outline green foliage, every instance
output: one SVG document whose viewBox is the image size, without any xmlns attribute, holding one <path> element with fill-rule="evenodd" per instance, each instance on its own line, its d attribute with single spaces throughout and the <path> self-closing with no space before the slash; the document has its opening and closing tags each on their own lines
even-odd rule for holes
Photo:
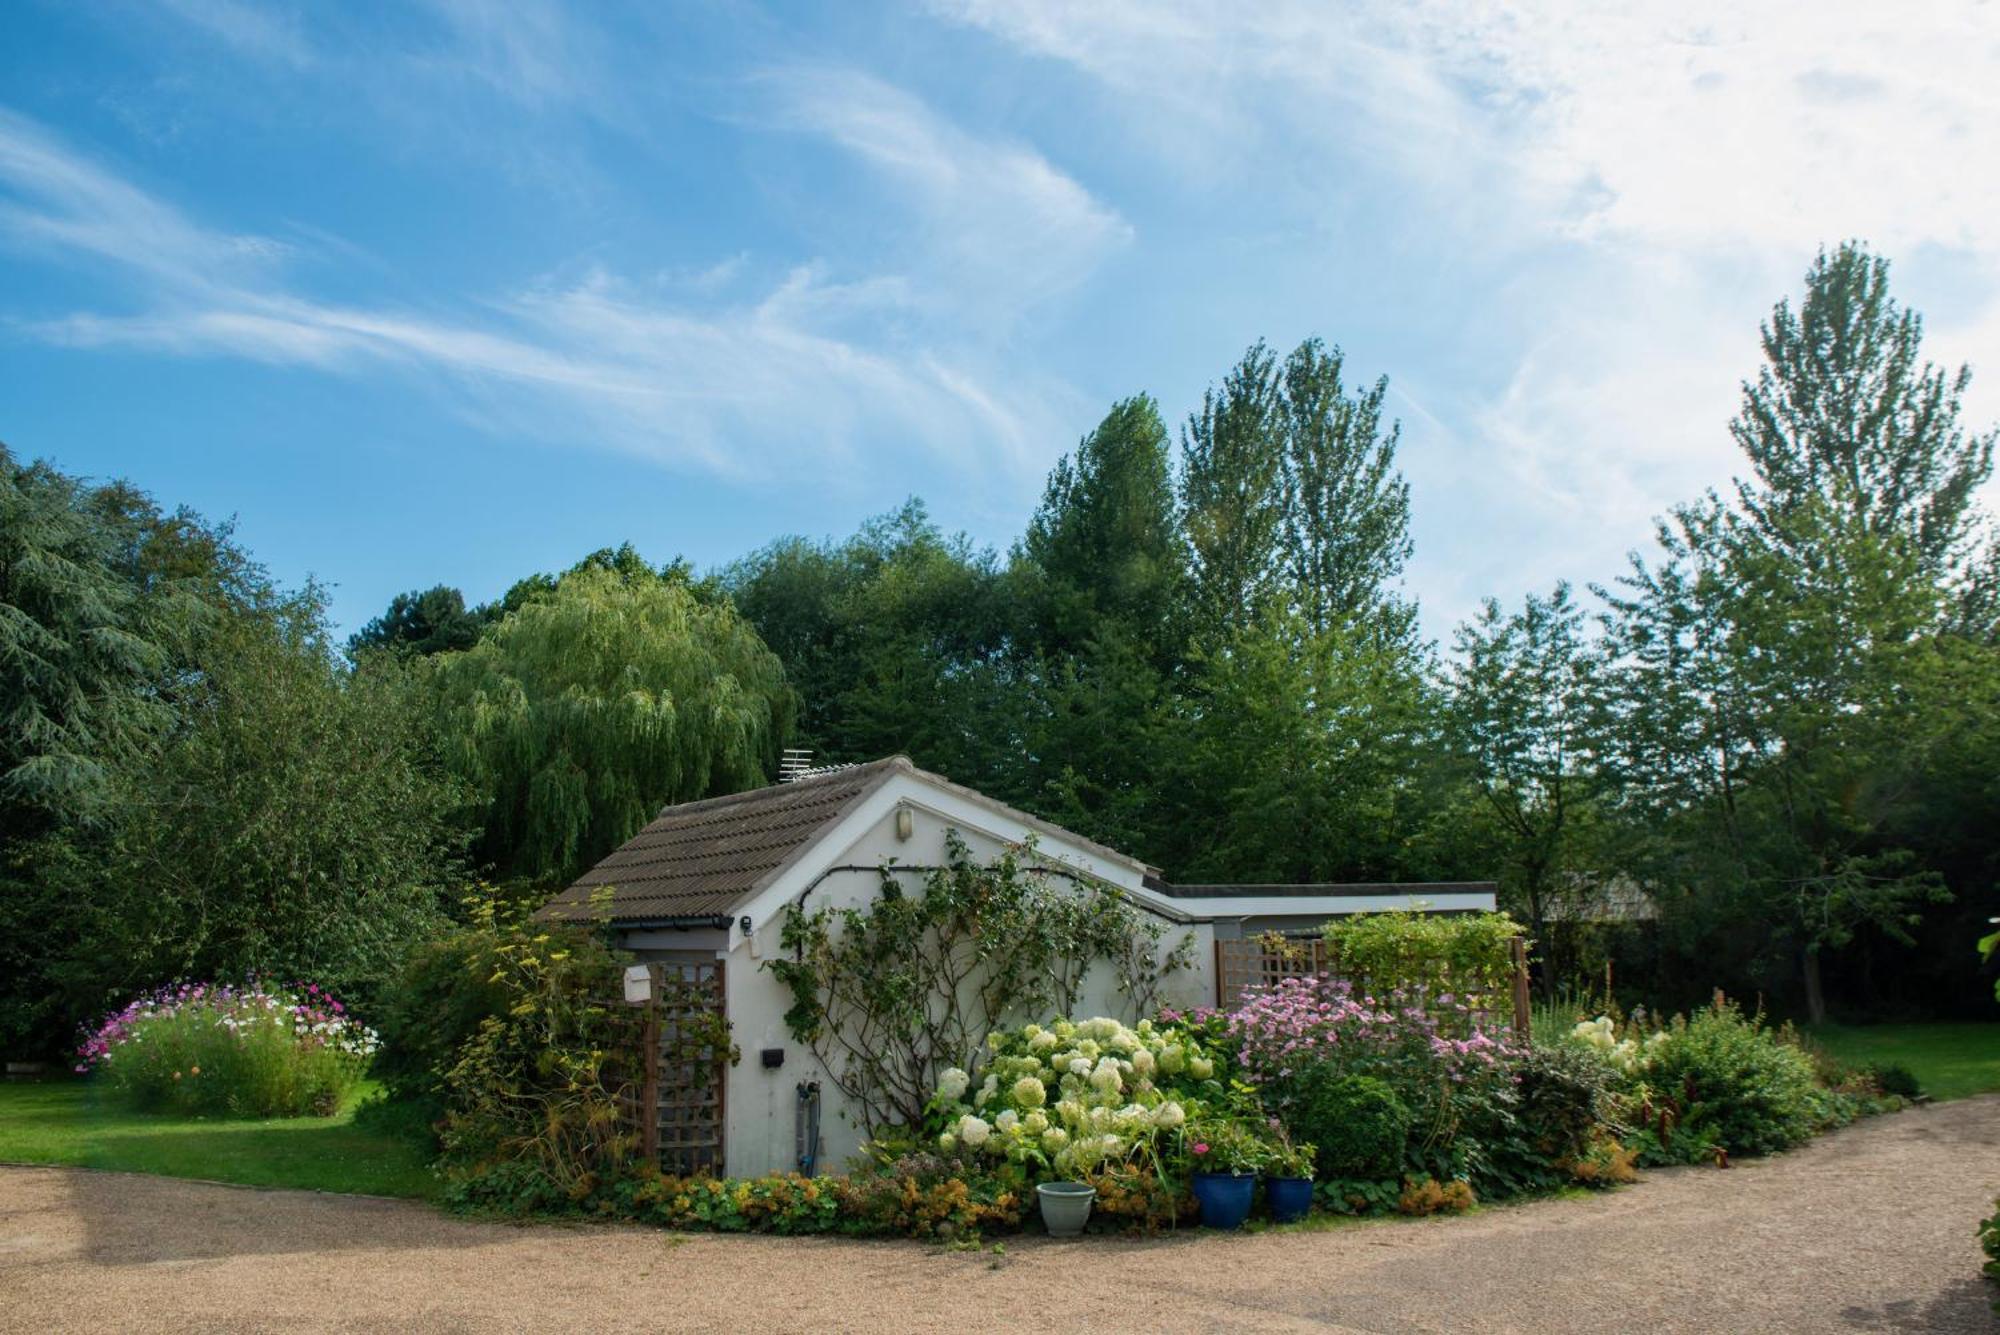
<svg viewBox="0 0 2000 1335">
<path fill-rule="evenodd" d="M 1594 865 L 1599 833 L 1598 778 L 1591 764 L 1599 660 L 1584 633 L 1584 615 L 1571 598 L 1568 584 L 1559 584 L 1547 599 L 1530 594 L 1518 612 L 1503 614 L 1497 601 L 1488 599 L 1477 619 L 1459 628 L 1448 704 L 1454 741 L 1468 759 L 1488 817 L 1499 836 L 1503 902 L 1521 906 L 1540 949 L 1545 994 L 1576 971 L 1580 949 L 1571 920 L 1603 876 Z"/>
<path fill-rule="evenodd" d="M 1572 1044 L 1537 1044 L 1518 1054 L 1512 1064 L 1516 1090 L 1504 1124 L 1488 1129 L 1489 1156 L 1496 1169 L 1521 1182 L 1525 1189 L 1548 1189 L 1575 1178 L 1578 1166 L 1587 1162 L 1607 1141 L 1615 1094 L 1621 1082 L 1616 1072 L 1596 1053 Z"/>
<path fill-rule="evenodd" d="M 10 520 L 0 531 L 0 642 L 0 670 L 26 673 L 0 696 L 14 712 L 0 734 L 0 763 L 18 742 L 31 743 L 0 791 L 0 1039 L 11 1052 L 47 1052 L 114 999 L 180 976 L 316 976 L 359 998 L 404 940 L 429 928 L 460 837 L 452 813 L 460 798 L 435 765 L 421 707 L 392 668 L 350 675 L 333 661 L 321 591 L 279 592 L 232 542 L 228 531 L 186 512 L 165 516 L 144 496 L 120 485 L 89 489 L 45 467 L 0 466 Z"/>
<path fill-rule="evenodd" d="M 165 977 L 302 974 L 321 978 L 363 1002 L 407 944 L 440 924 L 444 887 L 462 837 L 452 819 L 462 797 L 431 758 L 422 699 L 390 664 L 349 677 L 334 665 L 325 641 L 325 612 L 319 593 L 311 589 L 256 611 L 226 616 L 193 657 L 182 726 L 152 758 L 111 841 L 84 933 L 95 957 L 77 961 L 82 976 L 102 970 L 127 988 Z"/>
<path fill-rule="evenodd" d="M 1126 986 L 1151 991 L 1165 973 L 1186 966 L 1186 943 L 1152 960 L 1135 957 L 1134 941 L 1156 944 L 1160 934 L 1142 930 L 1139 914 L 1113 889 L 1092 884 L 1053 887 L 1049 871 L 1034 864 L 1032 847 L 1007 851 L 989 864 L 976 863 L 957 832 L 950 834 L 947 865 L 924 872 L 921 891 L 907 894 L 894 869 L 885 869 L 881 894 L 868 908 L 787 907 L 782 945 L 792 958 L 764 962 L 792 996 L 786 1022 L 795 1039 L 810 1046 L 872 1130 L 919 1124 L 945 1069 L 971 1068 L 994 1030 L 1028 1016 L 1073 1011 L 1087 973 L 1101 961 L 1124 965 Z"/>
<path fill-rule="evenodd" d="M 1344 1074 L 1330 1063 L 1305 1073 L 1284 1115 L 1289 1130 L 1317 1146 L 1316 1166 L 1319 1176 L 1332 1180 L 1386 1181 L 1395 1178 L 1401 1171 L 1413 1120 L 1410 1110 L 1388 1083 L 1373 1076 Z"/>
<path fill-rule="evenodd" d="M 441 584 L 425 591 L 413 591 L 396 595 L 386 612 L 365 624 L 348 642 L 348 653 L 353 656 L 385 651 L 401 657 L 417 657 L 469 649 L 500 612 L 495 608 L 467 609 L 461 591 Z"/>
<path fill-rule="evenodd" d="M 504 1009 L 484 1016 L 441 1074 L 445 1106 L 441 1168 L 457 1201 L 489 1200 L 512 1193 L 543 1209 L 551 1198 L 581 1201 L 624 1170 L 638 1144 L 636 1128 L 620 1116 L 621 1101 L 631 1098 L 638 1073 L 630 1060 L 621 1061 L 640 1041 L 639 1013 L 622 1003 L 622 957 L 608 950 L 592 932 L 508 922 L 488 902 L 474 906 L 472 929 L 486 939 L 467 962 L 493 969 L 486 982 L 506 994 Z"/>
<path fill-rule="evenodd" d="M 1717 1148 L 1735 1157 L 1768 1154 L 1800 1145 L 1814 1134 L 1819 1114 L 1814 1066 L 1807 1054 L 1731 1003 L 1674 1019 L 1657 1045 L 1649 1046 L 1642 1101 L 1651 1105 L 1655 1144 L 1648 1147 L 1647 1159 L 1669 1162 L 1702 1162 Z"/>
<path fill-rule="evenodd" d="M 729 605 L 703 601 L 682 580 L 589 567 L 567 576 L 505 616 L 471 650 L 432 659 L 446 757 L 479 796 L 484 831 L 478 851 L 505 874 L 567 879 L 630 837 L 664 805 L 758 785 L 774 763 L 792 702 L 779 663 Z"/>
<path fill-rule="evenodd" d="M 1524 930 L 1505 913 L 1449 915 L 1399 911 L 1342 916 L 1327 923 L 1322 933 L 1343 974 L 1366 981 L 1367 989 L 1380 996 L 1420 987 L 1453 992 L 1469 1000 L 1476 997 L 1489 1002 L 1510 995 L 1514 978 L 1513 943 Z"/>
<path fill-rule="evenodd" d="M 1982 1273 L 1990 1280 L 2000 1282 L 2000 1199 L 1995 1200 L 1995 1214 L 1979 1223 L 1977 1234 L 1980 1244 L 1987 1258 L 1982 1267 Z M 1996 1299 L 1993 1305 L 1996 1311 L 2000 1311 L 2000 1299 Z"/>
<path fill-rule="evenodd" d="M 506 985 L 498 950 L 512 935 L 494 920 L 506 921 L 509 915 L 489 913 L 477 899 L 469 906 L 475 921 L 454 930 L 426 938 L 415 944 L 384 986 L 371 1012 L 382 1044 L 371 1070 L 391 1101 L 419 1109 L 427 1122 L 436 1123 L 443 1115 L 444 1077 L 467 1042 L 479 1033 L 485 1020 L 503 1015 L 516 998 Z"/>
</svg>

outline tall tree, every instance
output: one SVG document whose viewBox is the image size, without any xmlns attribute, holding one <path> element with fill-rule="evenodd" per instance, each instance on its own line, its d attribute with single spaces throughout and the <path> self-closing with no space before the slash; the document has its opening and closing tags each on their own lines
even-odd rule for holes
<svg viewBox="0 0 2000 1335">
<path fill-rule="evenodd" d="M 483 830 L 478 853 L 505 874 L 561 880 L 623 843 L 664 805 L 758 785 L 774 766 L 790 721 L 792 698 L 779 662 L 728 602 L 704 603 L 680 580 L 592 567 L 567 576 L 505 617 L 472 649 L 433 659 L 447 760 L 480 797 Z"/>
<path fill-rule="evenodd" d="M 1317 634 L 1342 623 L 1379 620 L 1394 638 L 1408 633 L 1414 627 L 1414 608 L 1401 603 L 1393 589 L 1411 553 L 1408 487 L 1394 465 L 1400 424 L 1383 424 L 1382 411 L 1388 388 L 1386 376 L 1353 395 L 1344 388 L 1342 351 L 1309 338 L 1285 359 L 1281 384 L 1285 458 L 1285 516 L 1281 541 L 1290 584 L 1306 624 Z"/>
<path fill-rule="evenodd" d="M 1277 592 L 1285 514 L 1285 456 L 1281 388 L 1274 356 L 1262 341 L 1253 346 L 1218 388 L 1205 392 L 1201 407 L 1191 415 L 1182 433 L 1181 504 L 1194 577 L 1193 598 L 1198 635 L 1215 642 L 1257 619 Z"/>
<path fill-rule="evenodd" d="M 1992 435 L 1967 437 L 1957 421 L 1964 374 L 1948 378 L 1921 362 L 1920 322 L 1888 298 L 1885 266 L 1852 246 L 1814 264 L 1798 317 L 1782 302 L 1765 330 L 1766 360 L 1733 427 L 1755 476 L 1737 481 L 1735 508 L 1714 497 L 1674 512 L 1656 565 L 1637 559 L 1611 600 L 1610 634 L 1620 659 L 1610 695 L 1617 723 L 1610 759 L 1639 825 L 1670 832 L 1650 843 L 1673 867 L 1656 874 L 1697 888 L 1690 902 L 1716 922 L 1732 920 L 1791 957 L 1812 1018 L 1826 1012 L 1822 959 L 1865 929 L 1903 941 L 1920 905 L 1945 894 L 1938 875 L 1898 837 L 1929 752 L 1943 744 L 1963 706 L 1941 687 L 1949 590 L 1970 520 L 1969 491 L 1990 469 Z"/>
<path fill-rule="evenodd" d="M 1755 475 L 1736 484 L 1742 510 L 1765 540 L 1784 547 L 1797 544 L 1800 509 L 1814 505 L 1822 512 L 1816 521 L 1907 544 L 1926 574 L 1941 576 L 1961 554 L 1976 490 L 1991 474 L 1996 431 L 1968 434 L 1960 422 L 1961 397 L 1971 380 L 1967 366 L 1950 373 L 1923 358 L 1921 316 L 1895 302 L 1889 290 L 1889 262 L 1850 241 L 1814 261 L 1799 309 L 1781 300 L 1761 333 L 1766 364 L 1744 389 L 1742 406 L 1730 429 Z"/>
<path fill-rule="evenodd" d="M 1182 591 L 1186 563 L 1176 514 L 1167 431 L 1151 398 L 1142 395 L 1121 401 L 1050 473 L 1041 505 L 1029 523 L 1015 563 L 1041 580 L 1040 596 L 1046 608 L 1042 650 L 1068 651 L 1088 642 L 1110 621 L 1154 647 L 1163 647 Z"/>
<path fill-rule="evenodd" d="M 348 642 L 350 655 L 384 650 L 407 658 L 469 649 L 493 618 L 485 609 L 468 609 L 460 590 L 441 584 L 430 589 L 397 594 L 384 614 L 370 620 Z"/>
<path fill-rule="evenodd" d="M 1529 594 L 1519 610 L 1508 614 L 1489 598 L 1475 620 L 1460 627 L 1455 638 L 1458 661 L 1451 673 L 1451 711 L 1456 739 L 1470 763 L 1492 821 L 1500 833 L 1507 892 L 1525 916 L 1543 957 L 1542 986 L 1551 993 L 1576 963 L 1576 943 L 1568 938 L 1578 915 L 1573 911 L 1597 885 L 1587 843 L 1594 827 L 1597 775 L 1592 758 L 1597 658 L 1584 630 L 1585 616 L 1572 599 L 1568 585 L 1559 583 L 1547 598 Z"/>
</svg>

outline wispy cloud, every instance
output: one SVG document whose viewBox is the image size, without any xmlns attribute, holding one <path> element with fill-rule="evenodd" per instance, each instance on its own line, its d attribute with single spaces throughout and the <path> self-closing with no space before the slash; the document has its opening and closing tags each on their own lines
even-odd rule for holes
<svg viewBox="0 0 2000 1335">
<path fill-rule="evenodd" d="M 353 374 L 384 367 L 440 378 L 463 396 L 466 410 L 500 429 L 564 443 L 595 442 L 672 464 L 733 476 L 832 476 L 861 441 L 976 473 L 1018 465 L 1030 427 L 1019 412 L 1000 409 L 981 368 L 924 347 L 862 341 L 837 331 L 860 307 L 899 300 L 897 283 L 832 285 L 811 267 L 796 269 L 758 299 L 723 307 L 681 303 L 656 286 L 632 284 L 602 270 L 533 287 L 452 316 L 325 302 L 300 289 L 287 273 L 284 248 L 266 239 L 219 234 L 84 157 L 29 121 L 0 116 L 0 238 L 91 261 L 129 279 L 136 310 L 123 313 L 75 312 L 26 324 L 31 334 L 73 346 L 139 346 L 182 355 L 223 355 Z"/>
<path fill-rule="evenodd" d="M 913 248 L 904 244 L 899 250 L 921 273 L 914 289 L 923 297 L 996 321 L 1074 287 L 1090 275 L 1109 252 L 1132 239 L 1133 229 L 1121 216 L 1035 150 L 1021 143 L 967 133 L 906 92 L 850 67 L 803 66 L 768 71 L 751 81 L 767 98 L 763 111 L 778 126 L 826 139 L 857 159 L 904 199 Z"/>
</svg>

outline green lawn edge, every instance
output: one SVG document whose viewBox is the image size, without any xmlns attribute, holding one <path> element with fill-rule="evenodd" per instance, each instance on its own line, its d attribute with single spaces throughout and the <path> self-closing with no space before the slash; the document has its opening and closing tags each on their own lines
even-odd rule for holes
<svg viewBox="0 0 2000 1335">
<path fill-rule="evenodd" d="M 436 1194 L 424 1149 L 405 1137 L 354 1124 L 356 1110 L 375 1090 L 367 1084 L 334 1116 L 287 1119 L 196 1118 L 136 1113 L 107 1104 L 87 1081 L 68 1078 L 0 1083 L 0 1161 L 23 1164 L 84 1167 L 255 1186 L 422 1199 Z"/>
</svg>

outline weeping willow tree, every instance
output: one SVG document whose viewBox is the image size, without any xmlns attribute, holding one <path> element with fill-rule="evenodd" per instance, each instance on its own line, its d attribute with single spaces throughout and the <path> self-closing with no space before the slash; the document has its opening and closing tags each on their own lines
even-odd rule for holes
<svg viewBox="0 0 2000 1335">
<path fill-rule="evenodd" d="M 735 791 L 762 783 L 790 725 L 794 704 L 779 661 L 728 603 L 703 599 L 681 579 L 584 568 L 564 577 L 551 592 L 514 610 L 470 650 L 442 656 L 435 668 L 450 760 L 486 802 L 481 853 L 501 874 L 550 880 L 570 877 L 630 837 L 666 804 Z"/>
</svg>

